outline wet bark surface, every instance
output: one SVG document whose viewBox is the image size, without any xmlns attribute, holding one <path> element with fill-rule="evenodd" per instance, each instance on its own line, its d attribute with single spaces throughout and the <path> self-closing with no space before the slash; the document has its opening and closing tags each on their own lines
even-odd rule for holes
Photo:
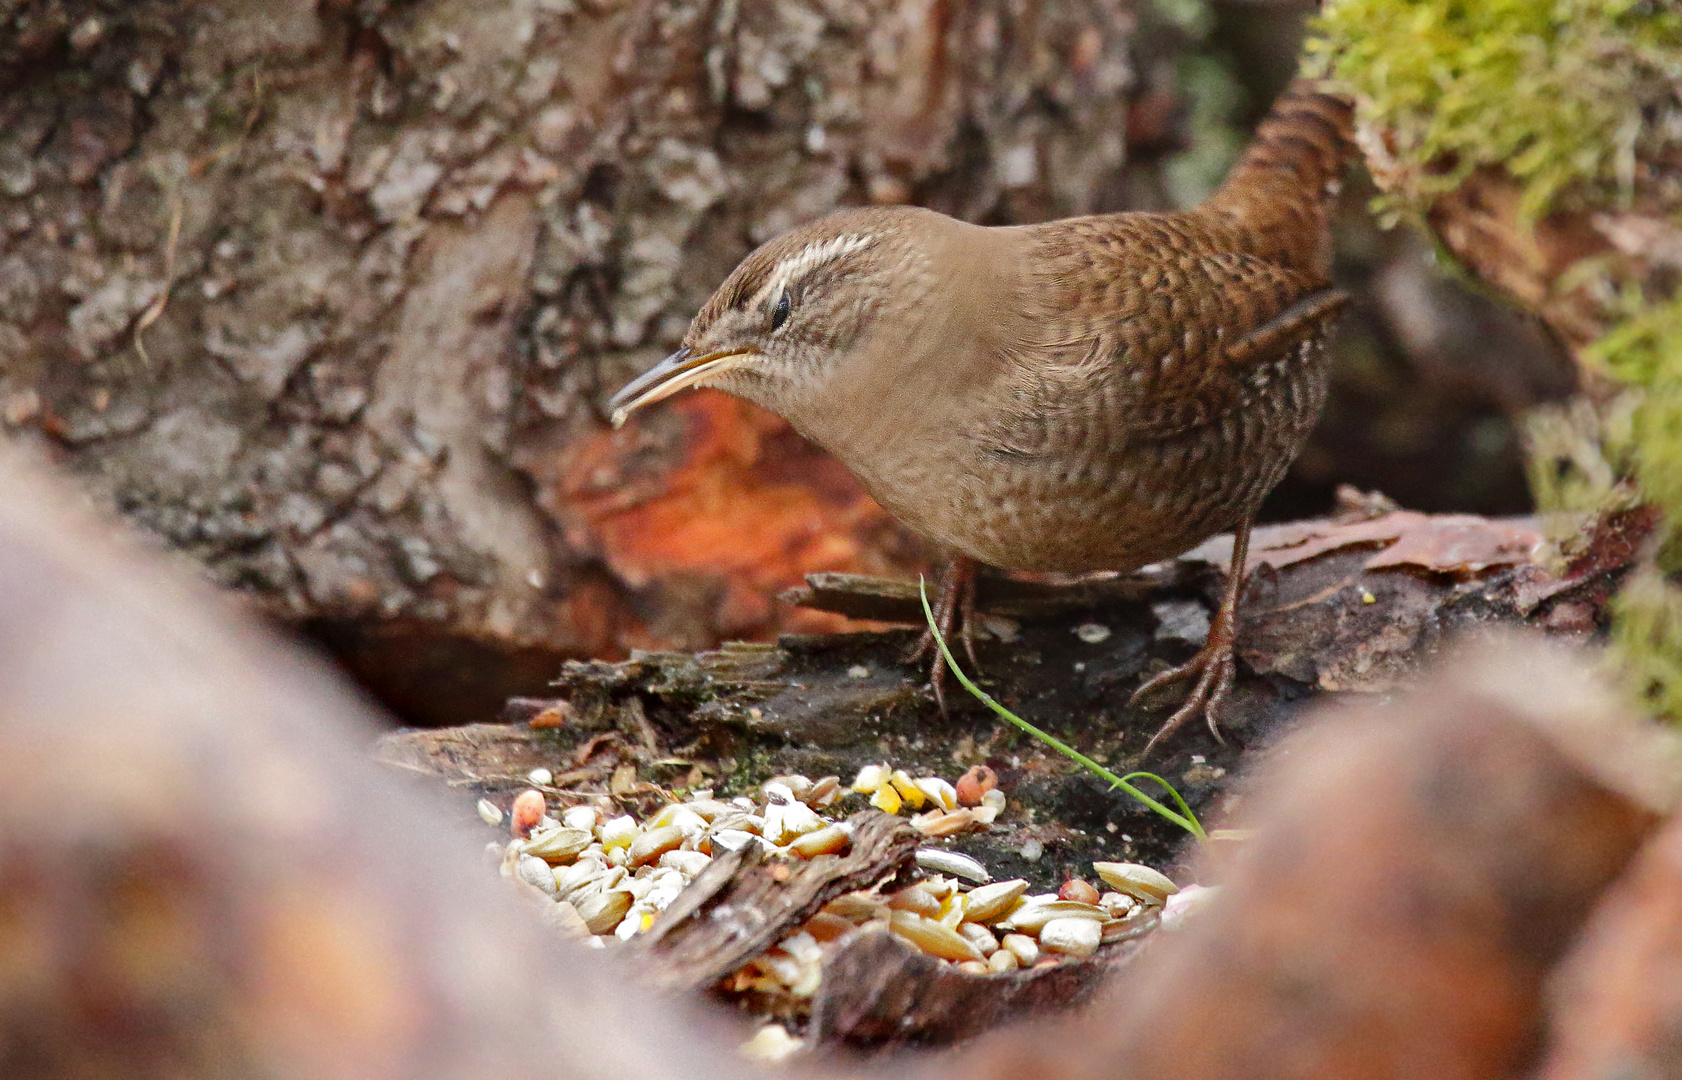
<svg viewBox="0 0 1682 1080">
<path fill-rule="evenodd" d="M 921 836 L 903 820 L 873 810 L 852 817 L 849 851 L 836 855 L 820 855 L 791 867 L 789 861 L 765 857 L 765 848 L 754 843 L 736 852 L 721 852 L 636 943 L 653 982 L 668 989 L 705 991 L 794 932 L 829 901 L 845 893 L 876 887 L 912 870 L 911 861 Z"/>
</svg>

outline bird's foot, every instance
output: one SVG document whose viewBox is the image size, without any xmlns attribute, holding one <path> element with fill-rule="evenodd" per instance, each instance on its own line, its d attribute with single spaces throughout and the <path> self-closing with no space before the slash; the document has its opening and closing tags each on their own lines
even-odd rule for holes
<svg viewBox="0 0 1682 1080">
<path fill-rule="evenodd" d="M 1235 679 L 1234 633 L 1229 621 L 1218 617 L 1204 646 L 1189 662 L 1154 676 L 1139 687 L 1129 700 L 1129 706 L 1135 706 L 1161 688 L 1175 682 L 1196 679 L 1192 691 L 1181 705 L 1151 738 L 1141 754 L 1141 759 L 1148 757 L 1160 743 L 1201 712 L 1217 743 L 1226 744 L 1218 724 L 1218 714 L 1232 687 Z"/>
<path fill-rule="evenodd" d="M 976 561 L 965 556 L 955 556 L 944 566 L 940 575 L 936 600 L 933 606 L 934 622 L 950 648 L 955 626 L 973 671 L 977 666 L 973 637 Z M 938 647 L 933 630 L 926 628 L 916 644 L 905 656 L 906 663 L 929 662 L 929 683 L 943 718 L 949 715 L 943 689 L 948 670 L 944 655 Z"/>
</svg>

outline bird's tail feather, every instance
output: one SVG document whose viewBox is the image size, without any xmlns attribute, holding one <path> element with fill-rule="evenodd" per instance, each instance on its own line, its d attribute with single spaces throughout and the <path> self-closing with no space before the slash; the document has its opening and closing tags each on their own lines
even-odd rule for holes
<svg viewBox="0 0 1682 1080">
<path fill-rule="evenodd" d="M 1264 246 L 1278 251 L 1259 252 L 1288 263 L 1324 273 L 1328 262 L 1327 225 L 1345 167 L 1355 152 L 1352 105 L 1321 81 L 1300 76 L 1285 89 L 1256 130 L 1255 137 L 1220 190 L 1205 205 L 1205 212 L 1233 217 Z"/>
</svg>

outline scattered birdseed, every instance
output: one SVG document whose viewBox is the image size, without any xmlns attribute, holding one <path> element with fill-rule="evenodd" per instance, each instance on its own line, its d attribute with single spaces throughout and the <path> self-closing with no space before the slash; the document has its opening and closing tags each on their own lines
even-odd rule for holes
<svg viewBox="0 0 1682 1080">
<path fill-rule="evenodd" d="M 552 818 L 541 791 L 522 791 L 510 816 L 514 839 L 495 845 L 502 874 L 555 900 L 551 924 L 597 948 L 615 947 L 644 933 L 712 861 L 714 852 L 762 845 L 772 855 L 798 860 L 845 854 L 853 836 L 844 809 L 829 811 L 848 791 L 838 777 L 775 776 L 752 793 L 723 801 L 703 788 L 641 820 L 627 813 L 610 817 L 590 803 L 560 808 Z M 1102 893 L 1088 881 L 1072 877 L 1056 892 L 1029 894 L 1025 879 L 995 882 L 979 859 L 932 846 L 916 851 L 916 864 L 926 877 L 889 894 L 866 890 L 837 897 L 793 933 L 737 970 L 725 987 L 810 1000 L 820 987 L 827 955 L 860 930 L 885 930 L 972 976 L 986 977 L 1090 955 L 1108 943 L 1129 940 L 1158 924 L 1179 925 L 1212 891 L 1192 885 L 1180 894 L 1171 879 L 1137 863 L 1095 862 L 1092 871 L 1112 890 Z M 849 791 L 888 813 L 912 812 L 911 824 L 931 838 L 988 826 L 1007 806 L 995 774 L 984 766 L 972 767 L 957 783 L 876 763 L 860 770 Z M 796 1051 L 802 1043 L 779 1025 L 768 1025 L 743 1047 L 743 1053 L 770 1061 Z M 1030 837 L 1019 850 L 1032 863 L 1044 855 L 1044 842 Z M 487 824 L 501 825 L 502 813 L 487 800 L 478 809 Z M 536 784 L 545 769 L 527 775 Z"/>
<path fill-rule="evenodd" d="M 1213 900 L 1219 889 L 1192 884 L 1168 897 L 1162 912 L 1160 925 L 1165 929 L 1178 929 L 1184 926 L 1185 922 Z"/>
<path fill-rule="evenodd" d="M 847 672 L 850 678 L 859 679 L 863 679 L 867 678 L 872 674 L 868 667 L 861 665 L 854 665 L 849 668 Z"/>
<path fill-rule="evenodd" d="M 991 875 L 979 861 L 962 853 L 941 849 L 925 849 L 917 850 L 915 857 L 917 864 L 924 869 L 952 875 L 980 884 L 987 884 L 991 879 Z"/>
<path fill-rule="evenodd" d="M 552 783 L 554 777 L 550 769 L 543 767 L 539 767 L 531 770 L 527 775 L 528 781 L 534 785 L 544 786 Z"/>
<path fill-rule="evenodd" d="M 1076 627 L 1074 632 L 1081 641 L 1088 644 L 1098 644 L 1103 642 L 1111 636 L 1112 632 L 1110 628 L 1102 624 L 1091 622 L 1086 622 Z"/>
<path fill-rule="evenodd" d="M 525 838 L 545 815 L 546 803 L 542 793 L 528 788 L 517 796 L 510 811 L 510 831 L 517 838 Z"/>
<path fill-rule="evenodd" d="M 769 1063 L 781 1062 L 803 1048 L 804 1040 L 793 1036 L 782 1024 L 771 1023 L 761 1028 L 738 1048 L 738 1052 L 747 1059 Z"/>
</svg>

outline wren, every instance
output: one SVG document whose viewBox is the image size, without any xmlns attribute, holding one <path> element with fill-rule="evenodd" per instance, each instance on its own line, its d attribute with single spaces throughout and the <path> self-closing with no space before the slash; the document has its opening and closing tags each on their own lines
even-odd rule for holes
<svg viewBox="0 0 1682 1080">
<path fill-rule="evenodd" d="M 1010 227 L 982 227 L 912 206 L 841 210 L 790 231 L 749 254 L 701 309 L 677 352 L 622 389 L 610 402 L 614 421 L 690 386 L 714 386 L 768 408 L 841 460 L 896 519 L 954 552 L 942 575 L 936 623 L 949 633 L 956 618 L 973 658 L 971 628 L 976 564 L 1021 571 L 1129 571 L 1182 553 L 1220 531 L 1235 531 L 1225 593 L 1204 646 L 1190 662 L 1145 682 L 1133 700 L 1175 680 L 1192 680 L 1192 692 L 1144 748 L 1146 753 L 1201 710 L 1219 739 L 1216 715 L 1234 680 L 1234 645 L 1250 529 L 1258 506 L 1301 450 L 1322 408 L 1327 386 L 1326 336 L 1348 298 L 1330 284 L 1330 212 L 1352 144 L 1349 104 L 1300 78 L 1278 99 L 1223 187 L 1193 211 L 1112 213 Z M 939 699 L 945 667 L 935 650 L 930 678 Z"/>
</svg>

